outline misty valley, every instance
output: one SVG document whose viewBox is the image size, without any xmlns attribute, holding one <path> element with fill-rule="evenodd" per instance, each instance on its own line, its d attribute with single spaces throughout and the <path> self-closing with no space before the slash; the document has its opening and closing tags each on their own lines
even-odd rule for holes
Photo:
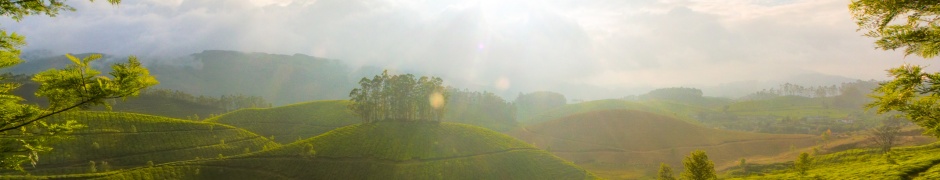
<svg viewBox="0 0 940 180">
<path fill-rule="evenodd" d="M 573 2 L 563 1 L 345 1 L 330 0 L 168 1 L 0 0 L 0 95 L 0 179 L 660 179 L 940 179 L 940 69 L 930 66 L 940 49 L 940 3 L 929 1 L 742 1 L 737 3 L 702 1 Z M 309 25 L 290 25 L 293 18 Z"/>
</svg>

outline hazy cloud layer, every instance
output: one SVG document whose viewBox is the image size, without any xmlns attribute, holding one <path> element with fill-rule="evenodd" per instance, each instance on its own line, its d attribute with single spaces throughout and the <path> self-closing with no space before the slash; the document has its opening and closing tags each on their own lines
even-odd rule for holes
<svg viewBox="0 0 940 180">
<path fill-rule="evenodd" d="M 466 87 L 483 87 L 506 95 L 537 90 L 554 90 L 582 98 L 615 97 L 638 93 L 656 87 L 682 86 L 705 87 L 725 83 L 753 80 L 774 80 L 807 73 L 818 73 L 862 79 L 885 79 L 884 69 L 908 62 L 920 64 L 931 63 L 921 59 L 873 49 L 872 39 L 861 37 L 849 14 L 845 0 L 739 1 L 660 1 L 490 0 L 468 1 L 446 0 L 168 0 L 127 0 L 117 7 L 107 4 L 76 0 L 70 2 L 79 12 L 63 13 L 57 18 L 30 17 L 19 23 L 8 20 L 0 21 L 4 28 L 26 35 L 30 49 L 51 49 L 57 52 L 100 52 L 112 54 L 134 54 L 155 59 L 169 59 L 209 49 L 290 54 L 298 53 L 343 60 L 355 66 L 368 65 L 422 72 L 445 77 Z"/>
</svg>

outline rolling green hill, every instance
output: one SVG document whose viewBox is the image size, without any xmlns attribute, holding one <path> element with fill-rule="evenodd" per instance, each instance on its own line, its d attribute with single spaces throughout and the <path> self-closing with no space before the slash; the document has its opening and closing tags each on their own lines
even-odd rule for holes
<svg viewBox="0 0 940 180">
<path fill-rule="evenodd" d="M 854 110 L 859 111 L 863 110 L 862 107 L 847 108 L 837 107 L 830 104 L 831 98 L 812 98 L 797 96 L 780 96 L 767 99 L 735 102 L 729 105 L 727 111 L 742 115 L 766 115 L 789 116 L 795 117 L 812 116 L 844 116 L 848 115 L 848 111 Z"/>
<path fill-rule="evenodd" d="M 658 100 L 630 101 L 615 99 L 607 99 L 603 100 L 590 101 L 574 104 L 570 104 L 552 109 L 540 114 L 534 116 L 528 120 L 529 124 L 535 124 L 539 122 L 544 122 L 572 115 L 582 113 L 602 110 L 621 109 L 626 109 L 652 112 L 669 115 L 672 117 L 682 119 L 694 123 L 698 123 L 690 117 L 700 112 L 707 112 L 714 111 L 703 107 L 668 101 Z"/>
<path fill-rule="evenodd" d="M 347 109 L 349 101 L 343 100 L 328 100 L 324 101 L 316 101 L 271 108 L 258 108 L 242 109 L 204 120 L 207 122 L 226 124 L 242 128 L 272 139 L 277 142 L 286 144 L 301 139 L 310 138 L 340 127 L 361 122 L 357 116 Z"/>
<path fill-rule="evenodd" d="M 77 174 L 62 176 L 47 176 L 41 178 L 114 179 L 319 179 L 597 179 L 594 175 L 581 168 L 525 143 L 494 131 L 479 127 L 454 123 L 433 123 L 382 122 L 370 124 L 357 124 L 337 129 L 316 137 L 286 145 L 277 149 L 227 158 L 159 164 L 152 167 L 93 174 Z"/>
<path fill-rule="evenodd" d="M 99 112 L 71 112 L 54 116 L 49 121 L 54 122 L 69 120 L 75 120 L 88 126 L 73 133 L 71 139 L 61 140 L 50 145 L 55 149 L 47 154 L 40 154 L 38 165 L 34 168 L 27 168 L 27 172 L 34 175 L 84 173 L 90 172 L 90 161 L 95 161 L 98 170 L 103 171 L 107 169 L 114 170 L 144 166 L 150 162 L 158 164 L 162 163 L 201 158 L 212 158 L 220 155 L 227 156 L 262 150 L 279 146 L 278 144 L 245 130 L 226 125 L 211 123 L 197 122 L 131 113 Z"/>
<path fill-rule="evenodd" d="M 856 149 L 815 157 L 811 169 L 807 171 L 807 175 L 802 176 L 790 168 L 793 162 L 754 166 L 748 169 L 760 169 L 744 179 L 869 179 L 940 179 L 940 143 L 927 144 L 929 145 L 899 148 L 894 149 L 889 158 L 879 153 L 874 149 Z"/>
<path fill-rule="evenodd" d="M 848 132 L 862 130 L 878 125 L 879 121 L 891 115 L 878 115 L 871 111 L 866 111 L 861 105 L 855 106 L 838 105 L 845 96 L 812 98 L 797 96 L 776 96 L 771 98 L 733 102 L 723 107 L 720 111 L 700 113 L 698 117 L 703 123 L 713 127 L 721 127 L 725 129 L 731 129 L 753 131 L 769 133 L 788 133 L 819 134 L 828 130 L 835 132 Z"/>
<path fill-rule="evenodd" d="M 513 136 L 547 150 L 563 158 L 574 162 L 606 178 L 614 179 L 623 178 L 637 178 L 654 173 L 660 162 L 668 163 L 675 167 L 681 167 L 682 157 L 691 151 L 699 149 L 706 151 L 711 159 L 717 164 L 739 160 L 742 157 L 769 156 L 788 151 L 791 147 L 800 148 L 815 145 L 816 137 L 808 135 L 792 135 L 766 134 L 721 130 L 702 127 L 671 117 L 653 113 L 635 110 L 614 109 L 588 112 L 573 115 L 534 125 L 508 133 Z M 639 169 L 639 175 L 624 177 L 623 169 Z"/>
</svg>

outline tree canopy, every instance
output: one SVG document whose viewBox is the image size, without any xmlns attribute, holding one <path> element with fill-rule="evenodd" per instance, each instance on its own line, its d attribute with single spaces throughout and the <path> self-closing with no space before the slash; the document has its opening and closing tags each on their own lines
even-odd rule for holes
<svg viewBox="0 0 940 180">
<path fill-rule="evenodd" d="M 101 76 L 99 71 L 91 67 L 90 63 L 102 57 L 97 54 L 81 58 L 66 54 L 67 58 L 74 63 L 63 69 L 51 69 L 35 75 L 32 80 L 41 85 L 35 95 L 49 99 L 49 107 L 44 109 L 32 104 L 22 104 L 23 98 L 11 93 L 19 84 L 7 81 L 8 77 L 0 77 L 0 138 L 0 165 L 4 169 L 24 170 L 21 165 L 27 162 L 35 164 L 38 158 L 38 152 L 51 151 L 44 144 L 52 140 L 64 137 L 62 134 L 83 126 L 74 120 L 58 124 L 42 121 L 47 117 L 70 110 L 86 108 L 96 105 L 108 106 L 106 99 L 131 97 L 138 95 L 140 90 L 158 84 L 157 80 L 141 64 L 134 56 L 129 57 L 127 63 L 119 63 L 111 66 L 110 76 Z M 0 0 L 0 16 L 6 16 L 18 21 L 28 15 L 40 15 L 55 16 L 61 10 L 71 11 L 75 9 L 64 4 L 62 0 L 22 0 L 18 1 Z M 25 37 L 0 29 L 0 69 L 12 67 L 22 62 L 19 58 L 20 48 L 26 45 Z M 114 5 L 121 0 L 107 0 Z"/>
<path fill-rule="evenodd" d="M 406 121 L 441 121 L 443 117 L 448 94 L 442 85 L 443 79 L 436 77 L 429 77 L 423 76 L 417 79 L 411 74 L 393 75 L 389 75 L 387 70 L 380 75 L 376 75 L 372 79 L 366 78 L 362 78 L 359 82 L 361 87 L 353 89 L 349 95 L 352 103 L 347 107 L 361 117 L 367 123 L 385 120 Z"/>
<path fill-rule="evenodd" d="M 894 50 L 899 48 L 903 48 L 906 55 L 914 54 L 927 58 L 935 57 L 940 51 L 940 30 L 937 26 L 940 21 L 940 1 L 934 0 L 894 0 L 890 1 L 880 0 L 853 0 L 849 7 L 852 14 L 855 19 L 860 31 L 867 31 L 865 35 L 870 37 L 877 38 L 876 45 L 880 48 L 886 50 Z M 897 22 L 898 19 L 903 22 Z"/>
<path fill-rule="evenodd" d="M 879 0 L 855 0 L 848 6 L 855 19 L 860 31 L 864 30 L 866 36 L 876 38 L 876 46 L 884 50 L 892 50 L 903 48 L 906 55 L 912 54 L 926 58 L 935 57 L 940 51 L 940 6 L 940 1 L 902 0 L 887 1 Z M 922 66 L 915 65 L 904 65 L 887 70 L 893 80 L 880 84 L 872 96 L 876 100 L 866 106 L 870 108 L 876 108 L 879 113 L 897 111 L 906 114 L 907 118 L 925 129 L 925 133 L 940 136 L 940 96 L 940 73 L 934 72 L 925 72 Z"/>
<path fill-rule="evenodd" d="M 689 156 L 685 157 L 683 164 L 685 167 L 685 171 L 681 175 L 683 179 L 698 180 L 705 180 L 718 179 L 715 171 L 713 162 L 710 160 L 705 152 L 700 150 L 697 150 L 692 152 Z"/>
</svg>

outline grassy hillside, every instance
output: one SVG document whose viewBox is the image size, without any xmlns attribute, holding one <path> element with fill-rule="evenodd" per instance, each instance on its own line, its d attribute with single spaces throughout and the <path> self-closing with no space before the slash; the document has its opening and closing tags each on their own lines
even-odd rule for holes
<svg viewBox="0 0 940 180">
<path fill-rule="evenodd" d="M 286 144 L 301 139 L 309 138 L 343 126 L 361 122 L 357 116 L 347 109 L 349 101 L 343 100 L 326 100 L 295 104 L 281 107 L 244 109 L 238 110 L 205 120 L 207 122 L 226 124 L 242 128 L 272 139 L 277 142 Z"/>
<path fill-rule="evenodd" d="M 51 117 L 50 121 L 54 122 L 68 120 L 75 120 L 88 126 L 73 133 L 73 138 L 56 142 L 51 144 L 54 150 L 46 154 L 40 154 L 38 165 L 34 168 L 27 168 L 28 173 L 36 175 L 53 174 L 85 173 L 90 172 L 90 161 L 96 161 L 97 169 L 102 171 L 109 169 L 113 170 L 144 166 L 151 162 L 156 164 L 176 161 L 216 157 L 220 155 L 227 156 L 262 150 L 279 146 L 278 144 L 245 130 L 226 125 L 201 122 L 197 122 L 131 113 L 99 112 L 72 112 Z M 8 173 L 19 174 L 14 172 Z"/>
<path fill-rule="evenodd" d="M 792 169 L 792 162 L 769 165 L 754 166 L 750 176 L 742 179 L 795 179 L 808 178 L 831 179 L 940 179 L 940 142 L 927 145 L 901 148 L 895 148 L 890 156 L 882 155 L 874 149 L 857 149 L 814 157 L 813 165 L 806 175 L 800 175 Z"/>
<path fill-rule="evenodd" d="M 855 106 L 838 105 L 845 100 L 836 100 L 843 97 L 810 98 L 798 96 L 777 96 L 765 99 L 740 101 L 729 104 L 718 111 L 710 113 L 701 113 L 697 119 L 710 126 L 731 129 L 763 132 L 770 133 L 790 133 L 819 134 L 827 130 L 835 132 L 848 132 L 862 130 L 878 125 L 880 120 L 888 116 L 874 114 L 874 112 L 867 112 L 861 105 Z"/>
<path fill-rule="evenodd" d="M 843 117 L 848 115 L 848 111 L 853 110 L 862 110 L 862 107 L 848 108 L 842 108 L 831 105 L 830 98 L 812 98 L 797 96 L 780 96 L 774 98 L 759 100 L 743 101 L 730 104 L 727 111 L 736 113 L 742 115 L 769 115 L 786 116 L 799 117 L 810 116 Z"/>
<path fill-rule="evenodd" d="M 807 135 L 785 135 L 752 133 L 705 128 L 670 117 L 643 111 L 621 110 L 606 110 L 577 114 L 530 126 L 510 133 L 513 136 L 547 150 L 561 157 L 574 162 L 607 178 L 637 178 L 654 173 L 660 162 L 670 163 L 674 167 L 681 167 L 681 159 L 691 151 L 698 149 L 705 150 L 713 161 L 717 164 L 739 160 L 740 157 L 767 156 L 789 151 L 791 146 L 799 148 L 815 145 L 817 138 Z M 623 169 L 636 169 L 640 171 L 631 176 L 624 176 Z"/>
<path fill-rule="evenodd" d="M 621 109 L 638 110 L 658 113 L 668 115 L 672 117 L 681 119 L 695 123 L 696 121 L 690 118 L 698 112 L 713 111 L 713 110 L 698 106 L 691 105 L 669 101 L 657 100 L 631 101 L 615 99 L 606 99 L 602 100 L 591 101 L 574 104 L 569 104 L 561 107 L 555 108 L 535 116 L 528 120 L 529 124 L 535 124 L 539 122 L 544 122 L 572 115 L 582 113 L 602 110 Z"/>
<path fill-rule="evenodd" d="M 592 174 L 543 150 L 539 150 L 525 143 L 494 131 L 479 127 L 454 123 L 416 123 L 382 122 L 371 124 L 360 124 L 344 127 L 313 138 L 283 146 L 277 149 L 229 158 L 161 164 L 146 168 L 94 174 L 79 174 L 56 177 L 86 179 L 94 178 L 107 179 L 308 179 L 597 179 Z"/>
</svg>

